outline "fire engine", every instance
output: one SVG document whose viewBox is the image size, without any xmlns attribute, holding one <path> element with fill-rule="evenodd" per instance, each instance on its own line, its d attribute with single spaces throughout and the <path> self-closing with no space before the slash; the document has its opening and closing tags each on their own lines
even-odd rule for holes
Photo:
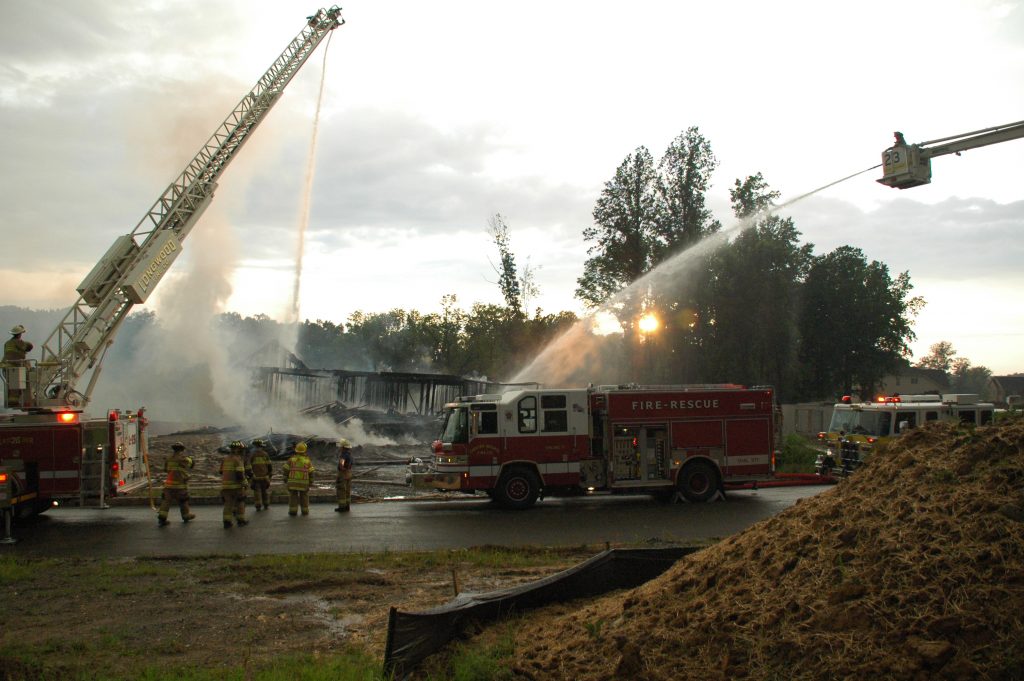
<svg viewBox="0 0 1024 681">
<path fill-rule="evenodd" d="M 846 475 L 859 466 L 863 459 L 878 442 L 890 438 L 929 421 L 948 420 L 983 426 L 992 422 L 995 410 L 994 404 L 981 402 L 977 394 L 925 394 L 921 395 L 881 395 L 871 402 L 854 402 L 850 396 L 845 396 L 835 405 L 828 431 L 819 433 L 817 438 L 825 448 L 816 458 L 816 472 L 823 475 L 836 473 Z"/>
<path fill-rule="evenodd" d="M 484 492 L 508 508 L 529 509 L 542 494 L 551 496 L 596 493 L 645 493 L 671 499 L 678 493 L 693 502 L 710 501 L 726 483 L 753 482 L 772 479 L 779 438 L 773 389 L 764 387 L 748 388 L 731 385 L 666 386 L 619 385 L 572 389 L 531 389 L 464 397 L 445 406 L 442 433 L 433 444 L 433 459 L 427 470 L 415 471 L 410 477 L 413 487 L 469 493 Z"/>
<path fill-rule="evenodd" d="M 43 511 L 56 501 L 100 501 L 145 481 L 145 426 L 142 408 L 136 412 L 109 411 L 103 418 L 88 418 L 84 414 L 99 375 L 103 358 L 123 320 L 134 305 L 144 303 L 181 252 L 181 245 L 211 201 L 221 175 L 322 40 L 343 22 L 337 5 L 308 16 L 302 30 L 238 104 L 181 173 L 160 196 L 131 232 L 118 238 L 77 288 L 79 297 L 41 347 L 41 360 L 20 360 L 3 363 L 5 409 L 0 415 L 0 468 L 8 472 L 19 516 Z"/>
</svg>

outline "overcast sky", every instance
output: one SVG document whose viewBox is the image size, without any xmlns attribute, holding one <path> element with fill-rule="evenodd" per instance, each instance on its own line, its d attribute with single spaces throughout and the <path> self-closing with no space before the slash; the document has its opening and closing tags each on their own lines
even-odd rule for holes
<svg viewBox="0 0 1024 681">
<path fill-rule="evenodd" d="M 877 164 L 895 129 L 920 142 L 1024 119 L 1024 3 L 977 0 L 835 3 L 809 2 L 435 2 L 352 0 L 327 50 L 325 92 L 303 269 L 301 317 L 343 322 L 353 310 L 436 309 L 443 294 L 456 293 L 461 304 L 500 302 L 486 222 L 496 211 L 506 216 L 519 264 L 534 267 L 545 311 L 582 310 L 572 296 L 587 250 L 581 236 L 600 191 L 625 156 L 643 144 L 657 157 L 680 131 L 698 125 L 720 162 L 709 199 L 722 221 L 729 224 L 728 190 L 734 180 L 759 171 L 786 200 Z M 118 235 L 127 233 L 316 10 L 294 2 L 169 0 L 114 3 L 98 0 L 0 1 L 0 224 L 5 244 L 0 261 L 1 304 L 64 308 L 75 300 L 74 288 Z M 847 243 L 909 275 L 927 305 L 917 321 L 916 358 L 937 340 L 950 340 L 961 354 L 1000 373 L 1024 371 L 1024 139 L 934 160 L 932 185 L 900 192 L 877 184 L 878 169 L 823 191 L 786 209 L 818 254 Z M 231 287 L 225 309 L 283 318 L 291 303 L 298 219 L 324 51 L 322 44 L 222 179 L 213 206 L 185 243 L 185 253 L 150 303 L 158 312 L 200 266 L 197 252 L 225 268 Z"/>
</svg>

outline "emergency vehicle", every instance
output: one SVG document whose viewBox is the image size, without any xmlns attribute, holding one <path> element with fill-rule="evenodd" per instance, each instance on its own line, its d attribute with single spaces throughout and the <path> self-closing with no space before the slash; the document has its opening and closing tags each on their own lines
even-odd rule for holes
<svg viewBox="0 0 1024 681">
<path fill-rule="evenodd" d="M 746 483 L 772 479 L 779 437 L 773 389 L 764 387 L 749 388 L 733 385 L 664 386 L 620 385 L 573 389 L 533 389 L 464 397 L 445 406 L 441 437 L 433 443 L 433 461 L 425 471 L 413 471 L 410 477 L 413 487 L 466 493 L 485 492 L 505 506 L 518 509 L 530 508 L 542 494 L 551 496 L 596 493 L 645 493 L 672 499 L 678 492 L 689 501 L 709 501 L 727 483 Z"/>
<path fill-rule="evenodd" d="M 818 433 L 818 439 L 826 449 L 819 454 L 816 461 L 816 472 L 824 475 L 836 473 L 847 474 L 857 467 L 876 443 L 930 421 L 947 420 L 983 426 L 992 422 L 995 411 L 994 403 L 981 402 L 977 394 L 924 394 L 920 395 L 906 395 L 878 396 L 873 402 L 855 402 L 851 396 L 845 396 L 834 407 L 828 431 Z"/>
<path fill-rule="evenodd" d="M 210 137 L 176 179 L 162 193 L 129 234 L 118 237 L 77 288 L 79 297 L 41 346 L 41 360 L 21 359 L 0 363 L 5 409 L 0 412 L 0 463 L 12 492 L 6 498 L 21 516 L 43 511 L 56 501 L 99 502 L 145 482 L 145 420 L 141 412 L 110 411 L 98 418 L 86 418 L 83 411 L 89 404 L 106 353 L 118 329 L 135 304 L 144 304 L 181 252 L 183 242 L 211 202 L 220 177 L 322 40 L 344 23 L 337 5 L 308 16 L 302 29 Z"/>
<path fill-rule="evenodd" d="M 13 496 L 23 500 L 15 507 L 20 518 L 40 513 L 57 503 L 70 503 L 82 506 L 92 504 L 103 506 L 108 498 L 139 487 L 146 482 L 146 469 L 142 450 L 146 421 L 142 412 L 110 411 L 106 419 L 84 418 L 81 410 L 38 411 L 0 415 L 0 464 L 10 470 Z"/>
</svg>

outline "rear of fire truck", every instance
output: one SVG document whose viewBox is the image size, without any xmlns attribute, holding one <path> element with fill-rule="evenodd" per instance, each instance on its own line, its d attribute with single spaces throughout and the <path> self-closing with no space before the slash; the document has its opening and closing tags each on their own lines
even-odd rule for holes
<svg viewBox="0 0 1024 681">
<path fill-rule="evenodd" d="M 37 410 L 29 412 L 9 412 L 0 416 L 0 466 L 9 472 L 13 513 L 22 518 L 41 513 L 55 505 L 104 506 L 111 497 L 137 489 L 147 481 L 143 452 L 146 422 L 141 413 L 113 410 L 105 418 L 85 418 L 81 411 L 68 410 Z"/>
<path fill-rule="evenodd" d="M 815 471 L 821 475 L 848 475 L 859 466 L 877 444 L 930 421 L 946 420 L 975 425 L 985 425 L 992 422 L 995 409 L 992 403 L 982 402 L 977 394 L 925 394 L 921 395 L 880 395 L 870 402 L 858 402 L 851 396 L 845 396 L 835 405 L 828 430 L 817 434 L 823 448 L 816 458 Z"/>
</svg>

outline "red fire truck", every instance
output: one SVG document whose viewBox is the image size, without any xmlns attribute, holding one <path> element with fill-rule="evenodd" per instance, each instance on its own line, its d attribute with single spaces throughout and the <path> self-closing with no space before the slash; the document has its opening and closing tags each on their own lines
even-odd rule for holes
<svg viewBox="0 0 1024 681">
<path fill-rule="evenodd" d="M 146 421 L 141 412 L 111 411 L 105 419 L 85 419 L 79 410 L 39 410 L 25 413 L 3 414 L 0 418 L 0 462 L 11 474 L 13 505 L 19 516 L 24 517 L 45 511 L 55 503 L 68 502 L 78 505 L 96 504 L 102 506 L 109 497 L 144 484 L 146 476 L 142 446 Z"/>
<path fill-rule="evenodd" d="M 413 487 L 472 493 L 482 490 L 509 508 L 530 508 L 540 496 L 597 493 L 647 493 L 670 499 L 678 493 L 690 501 L 708 501 L 726 484 L 753 482 L 772 479 L 778 439 L 776 407 L 771 387 L 746 388 L 734 385 L 650 386 L 622 385 L 560 390 L 550 389 L 521 390 L 465 397 L 446 406 L 441 438 L 433 444 L 433 460 L 426 470 L 414 471 L 410 476 Z"/>
</svg>

